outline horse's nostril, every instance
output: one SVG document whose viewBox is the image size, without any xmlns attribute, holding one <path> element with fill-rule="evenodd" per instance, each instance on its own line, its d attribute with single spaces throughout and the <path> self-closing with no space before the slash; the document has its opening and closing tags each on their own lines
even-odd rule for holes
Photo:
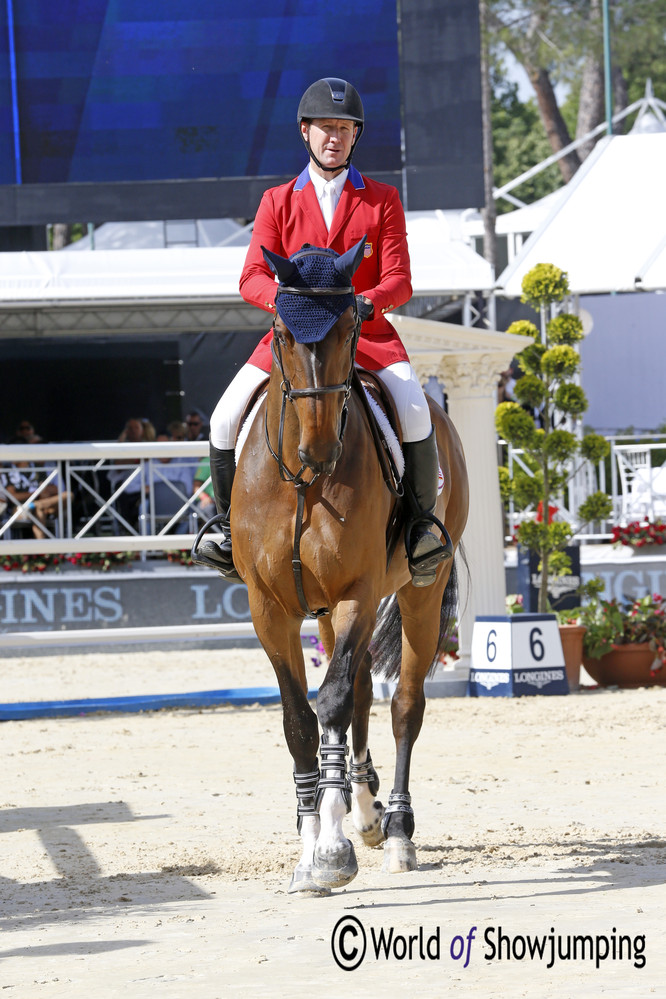
<svg viewBox="0 0 666 999">
<path fill-rule="evenodd" d="M 330 458 L 323 460 L 316 460 L 304 450 L 299 448 L 298 454 L 301 462 L 315 473 L 327 475 L 333 472 L 342 449 L 340 444 L 334 451 Z"/>
</svg>

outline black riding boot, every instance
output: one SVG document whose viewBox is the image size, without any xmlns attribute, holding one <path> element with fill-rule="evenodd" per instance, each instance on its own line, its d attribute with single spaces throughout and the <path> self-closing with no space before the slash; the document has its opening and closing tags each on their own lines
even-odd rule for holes
<svg viewBox="0 0 666 999">
<path fill-rule="evenodd" d="M 437 565 L 453 556 L 453 545 L 446 529 L 436 523 L 432 515 L 436 505 L 439 467 L 435 433 L 434 428 L 426 439 L 415 442 L 406 442 L 403 446 L 405 461 L 404 485 L 410 518 L 406 528 L 405 543 L 413 585 L 419 587 L 431 585 L 435 581 Z M 443 529 L 444 543 L 431 529 Z"/>
<path fill-rule="evenodd" d="M 192 554 L 195 563 L 209 566 L 218 570 L 223 577 L 230 579 L 240 579 L 233 563 L 231 534 L 230 533 L 230 499 L 236 467 L 234 449 L 219 449 L 210 443 L 210 470 L 215 502 L 219 517 L 217 521 L 224 531 L 224 538 L 219 542 L 208 540 L 202 541 Z"/>
</svg>

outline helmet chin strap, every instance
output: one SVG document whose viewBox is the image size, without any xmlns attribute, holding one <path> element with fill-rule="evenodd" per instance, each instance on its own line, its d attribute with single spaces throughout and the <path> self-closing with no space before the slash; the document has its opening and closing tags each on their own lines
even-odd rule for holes
<svg viewBox="0 0 666 999">
<path fill-rule="evenodd" d="M 348 169 L 350 165 L 354 151 L 362 130 L 362 125 L 356 125 L 357 131 L 349 156 L 343 166 L 331 167 L 327 167 L 322 164 L 312 151 L 308 138 L 301 132 L 301 137 L 309 156 L 320 169 L 326 172 L 335 173 L 344 169 Z"/>
<path fill-rule="evenodd" d="M 310 159 L 322 170 L 326 172 L 337 173 L 349 167 L 352 157 L 351 153 L 347 160 L 343 166 L 329 167 L 324 166 L 315 155 L 312 150 L 308 141 L 303 137 L 304 144 L 308 152 Z"/>
</svg>

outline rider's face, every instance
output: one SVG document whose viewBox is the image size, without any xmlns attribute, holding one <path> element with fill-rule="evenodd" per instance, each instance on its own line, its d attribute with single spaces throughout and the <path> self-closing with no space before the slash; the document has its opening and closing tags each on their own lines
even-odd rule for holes
<svg viewBox="0 0 666 999">
<path fill-rule="evenodd" d="M 343 169 L 351 151 L 357 127 L 352 121 L 341 119 L 314 119 L 310 122 L 301 122 L 301 129 L 304 136 L 309 142 L 311 150 L 322 165 L 338 173 Z M 321 175 L 329 178 L 333 175 L 327 170 Z M 321 173 L 315 162 L 313 168 Z"/>
</svg>

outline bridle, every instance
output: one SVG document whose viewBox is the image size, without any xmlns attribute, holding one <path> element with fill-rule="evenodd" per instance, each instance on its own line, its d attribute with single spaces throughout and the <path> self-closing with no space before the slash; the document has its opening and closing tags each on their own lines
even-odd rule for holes
<svg viewBox="0 0 666 999">
<path fill-rule="evenodd" d="M 321 472 L 316 472 L 307 480 L 302 479 L 307 466 L 304 462 L 296 473 L 291 472 L 284 463 L 283 452 L 284 427 L 287 401 L 292 402 L 296 399 L 340 392 L 344 394 L 340 440 L 342 440 L 346 424 L 347 408 L 354 372 L 355 358 L 361 326 L 353 287 L 298 288 L 289 286 L 278 286 L 276 298 L 284 293 L 308 297 L 340 295 L 353 295 L 354 329 L 345 343 L 351 340 L 349 373 L 343 383 L 294 389 L 285 373 L 282 351 L 285 342 L 276 327 L 276 312 L 273 319 L 271 349 L 272 355 L 282 377 L 281 386 L 282 395 L 277 452 L 270 443 L 267 407 L 265 414 L 265 440 L 270 453 L 277 463 L 281 480 L 292 482 L 297 492 L 297 504 L 292 561 L 292 565 L 297 593 L 301 608 L 307 618 L 317 618 L 330 613 L 326 607 L 312 611 L 308 604 L 303 589 L 300 547 L 306 489 L 319 479 Z"/>
<path fill-rule="evenodd" d="M 300 389 L 293 388 L 285 373 L 282 352 L 284 341 L 276 327 L 276 312 L 273 317 L 271 351 L 282 377 L 280 389 L 282 394 L 277 453 L 272 446 L 269 435 L 267 410 L 265 416 L 265 438 L 270 453 L 277 462 L 280 476 L 285 481 L 291 481 L 296 486 L 306 487 L 317 481 L 321 473 L 317 472 L 307 481 L 302 478 L 307 466 L 304 462 L 296 473 L 291 472 L 284 463 L 283 452 L 283 444 L 286 404 L 296 399 L 340 392 L 344 393 L 341 440 L 344 434 L 347 406 L 353 378 L 355 359 L 361 325 L 355 299 L 353 298 L 354 330 L 346 342 L 352 341 L 349 372 L 344 382 L 330 385 L 314 386 Z M 325 288 L 299 288 L 287 286 L 279 286 L 276 298 L 283 292 L 308 297 L 355 294 L 353 286 Z"/>
</svg>

